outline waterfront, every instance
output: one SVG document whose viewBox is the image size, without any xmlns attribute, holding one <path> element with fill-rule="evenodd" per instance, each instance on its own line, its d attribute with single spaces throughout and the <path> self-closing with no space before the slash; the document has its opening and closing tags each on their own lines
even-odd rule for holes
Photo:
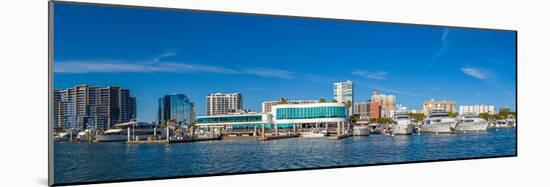
<svg viewBox="0 0 550 187">
<path fill-rule="evenodd" d="M 511 156 L 516 155 L 516 128 L 508 129 L 489 129 L 485 132 L 461 134 L 417 134 L 406 136 L 373 135 L 362 137 L 352 137 L 340 140 L 330 140 L 326 138 L 294 138 L 262 142 L 255 140 L 228 140 L 159 145 L 130 145 L 123 142 L 109 143 L 80 143 L 58 142 L 54 144 L 55 160 L 55 183 L 92 182 L 111 180 L 216 174 L 295 169 L 388 163 L 469 158 L 504 156 Z"/>
</svg>

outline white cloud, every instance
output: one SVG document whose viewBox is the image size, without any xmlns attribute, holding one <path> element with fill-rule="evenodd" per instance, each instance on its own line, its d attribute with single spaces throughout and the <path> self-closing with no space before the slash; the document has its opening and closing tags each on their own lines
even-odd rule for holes
<svg viewBox="0 0 550 187">
<path fill-rule="evenodd" d="M 378 80 L 382 80 L 386 79 L 386 76 L 388 73 L 384 71 L 379 71 L 375 72 L 364 70 L 354 70 L 352 73 L 352 75 L 354 75 L 366 78 Z"/>
<path fill-rule="evenodd" d="M 439 58 L 441 56 L 447 51 L 449 43 L 448 41 L 448 37 L 449 29 L 447 28 L 445 28 L 442 34 L 441 39 L 441 46 L 437 52 L 432 58 L 432 60 Z"/>
<path fill-rule="evenodd" d="M 481 80 L 485 80 L 489 78 L 490 74 L 487 72 L 483 70 L 477 68 L 465 67 L 466 68 L 461 68 L 461 71 L 466 74 L 473 77 Z"/>
<path fill-rule="evenodd" d="M 445 28 L 441 38 L 442 42 L 443 41 L 447 39 L 449 29 L 447 28 Z"/>
<path fill-rule="evenodd" d="M 139 61 L 113 60 L 82 60 L 62 61 L 54 63 L 54 71 L 57 73 L 207 73 L 230 74 L 247 74 L 265 77 L 269 77 L 285 79 L 293 79 L 295 78 L 293 73 L 285 70 L 281 70 L 265 68 L 250 68 L 239 70 L 237 70 L 218 66 L 194 64 L 179 62 L 166 62 L 162 61 L 162 58 L 176 56 L 175 52 L 171 51 L 155 56 L 149 60 Z"/>
<path fill-rule="evenodd" d="M 55 63 L 54 68 L 56 73 L 153 73 L 160 72 L 183 73 L 212 73 L 235 74 L 240 73 L 237 71 L 223 67 L 203 65 L 172 62 L 161 62 L 156 64 L 152 64 L 147 62 L 132 62 L 116 60 L 100 60 L 98 61 L 66 61 Z"/>
<path fill-rule="evenodd" d="M 163 58 L 174 56 L 176 56 L 176 52 L 174 51 L 169 51 L 167 52 L 166 52 L 162 54 L 155 56 L 152 60 L 152 62 L 156 63 L 160 61 Z"/>
<path fill-rule="evenodd" d="M 260 76 L 265 77 L 272 77 L 284 79 L 293 79 L 295 78 L 292 72 L 287 71 L 285 70 L 281 70 L 265 68 L 251 68 L 249 69 L 245 69 L 243 72 L 243 73 Z"/>
</svg>

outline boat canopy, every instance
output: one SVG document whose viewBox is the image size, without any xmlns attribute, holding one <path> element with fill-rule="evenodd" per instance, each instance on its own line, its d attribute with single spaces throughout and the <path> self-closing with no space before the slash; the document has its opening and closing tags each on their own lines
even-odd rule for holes
<svg viewBox="0 0 550 187">
<path fill-rule="evenodd" d="M 123 129 L 110 129 L 106 131 L 105 130 L 104 134 L 108 134 L 119 133 L 123 131 Z"/>
</svg>

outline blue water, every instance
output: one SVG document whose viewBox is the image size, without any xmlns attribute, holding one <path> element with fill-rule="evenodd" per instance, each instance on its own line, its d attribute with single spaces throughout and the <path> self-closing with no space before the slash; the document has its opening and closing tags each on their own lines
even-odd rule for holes
<svg viewBox="0 0 550 187">
<path fill-rule="evenodd" d="M 54 179 L 55 183 L 90 182 L 123 179 L 134 179 L 158 177 L 183 176 L 210 174 L 225 174 L 229 173 L 324 167 L 433 160 L 502 156 L 511 156 L 516 155 L 516 129 L 492 129 L 486 132 L 465 134 L 427 134 L 404 136 L 371 135 L 366 137 L 352 137 L 341 140 L 329 140 L 325 138 L 296 138 L 262 142 L 255 140 L 229 140 L 163 145 L 129 145 L 121 142 L 117 143 L 72 143 L 62 142 L 54 144 Z"/>
</svg>

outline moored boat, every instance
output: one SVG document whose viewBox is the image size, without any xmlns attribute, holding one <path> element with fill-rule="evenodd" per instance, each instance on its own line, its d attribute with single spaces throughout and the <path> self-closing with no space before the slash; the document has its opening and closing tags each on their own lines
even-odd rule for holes
<svg viewBox="0 0 550 187">
<path fill-rule="evenodd" d="M 457 121 L 458 121 L 457 125 L 454 128 L 454 132 L 469 132 L 476 131 L 474 132 L 485 131 L 488 127 L 488 123 L 487 121 L 472 114 L 464 114 L 460 116 L 459 116 Z"/>
<path fill-rule="evenodd" d="M 409 114 L 405 111 L 399 111 L 394 114 L 394 115 L 391 126 L 391 133 L 394 135 L 407 135 L 412 134 L 412 133 L 414 129 L 414 125 L 411 121 Z"/>
<path fill-rule="evenodd" d="M 132 140 L 146 140 L 150 137 L 152 137 L 155 135 L 160 135 L 162 132 L 153 125 L 148 123 L 142 122 L 137 122 L 132 121 L 115 125 L 114 124 L 114 128 L 109 129 L 95 137 L 95 142 L 116 142 Z M 127 133 L 130 131 L 130 134 Z"/>
<path fill-rule="evenodd" d="M 69 133 L 63 132 L 59 132 L 61 133 L 54 133 L 53 138 L 54 138 L 54 142 L 64 141 L 69 140 L 70 136 Z"/>
<path fill-rule="evenodd" d="M 493 128 L 509 128 L 511 127 L 508 121 L 506 120 L 497 120 L 493 122 Z"/>
<path fill-rule="evenodd" d="M 329 135 L 325 132 L 328 132 L 323 130 L 323 131 L 316 129 L 315 130 L 303 132 L 300 132 L 300 136 L 302 137 L 311 138 L 323 137 Z"/>
<path fill-rule="evenodd" d="M 450 118 L 448 113 L 442 110 L 436 110 L 438 109 L 431 111 L 428 116 L 424 121 L 420 128 L 420 132 L 435 133 L 450 133 L 452 132 L 451 127 L 455 125 L 456 125 L 456 120 L 452 118 Z"/>
<path fill-rule="evenodd" d="M 374 134 L 384 134 L 386 133 L 386 129 L 384 125 L 385 124 L 376 123 L 371 126 L 375 126 L 370 128 L 372 128 L 371 133 Z"/>
<path fill-rule="evenodd" d="M 77 137 L 79 141 L 90 141 L 94 139 L 95 129 L 87 129 L 78 133 Z"/>
<path fill-rule="evenodd" d="M 366 136 L 370 134 L 371 128 L 368 126 L 354 126 L 353 129 L 353 133 L 352 131 L 353 136 Z"/>
</svg>

